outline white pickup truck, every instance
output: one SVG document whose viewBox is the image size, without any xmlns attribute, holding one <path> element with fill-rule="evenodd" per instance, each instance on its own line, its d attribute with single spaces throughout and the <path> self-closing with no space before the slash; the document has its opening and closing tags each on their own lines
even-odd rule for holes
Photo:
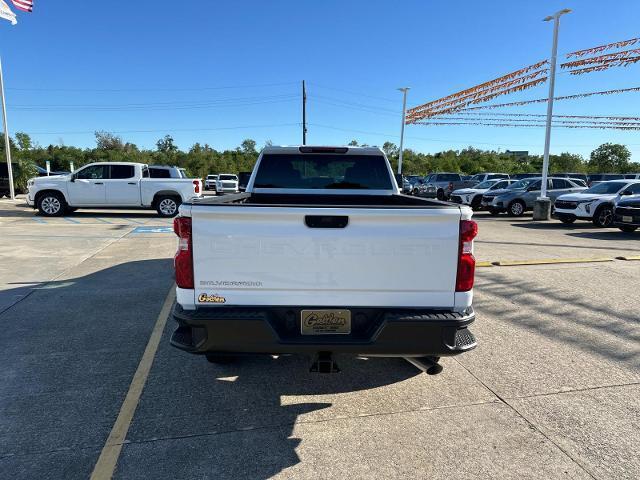
<svg viewBox="0 0 640 480">
<path fill-rule="evenodd" d="M 475 262 L 472 243 L 477 231 L 470 207 L 401 195 L 388 160 L 378 147 L 266 147 L 259 157 L 244 194 L 190 200 L 182 204 L 173 225 L 179 240 L 175 261 L 177 301 L 172 314 L 178 325 L 170 340 L 174 346 L 192 353 L 205 354 L 210 362 L 226 361 L 236 353 L 301 354 L 317 355 L 312 371 L 335 371 L 330 353 L 342 353 L 427 359 L 435 367 L 440 356 L 455 355 L 476 347 L 476 340 L 468 328 L 475 318 L 472 302 Z"/>
<path fill-rule="evenodd" d="M 59 216 L 79 208 L 155 208 L 160 216 L 171 217 L 177 215 L 180 204 L 202 195 L 202 183 L 200 179 L 150 178 L 149 166 L 139 163 L 117 162 L 100 162 L 89 164 L 67 175 L 60 175 L 35 178 L 28 181 L 27 203 L 45 216 Z"/>
</svg>

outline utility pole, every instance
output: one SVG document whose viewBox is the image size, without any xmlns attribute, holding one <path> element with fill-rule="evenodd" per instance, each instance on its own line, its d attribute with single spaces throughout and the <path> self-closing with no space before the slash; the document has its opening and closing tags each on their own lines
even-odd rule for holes
<svg viewBox="0 0 640 480">
<path fill-rule="evenodd" d="M 306 135 L 307 131 L 306 122 L 306 93 L 305 82 L 303 79 L 302 84 L 302 144 L 306 146 Z"/>
<path fill-rule="evenodd" d="M 554 95 L 557 55 L 558 36 L 560 16 L 572 11 L 569 9 L 563 9 L 550 16 L 542 20 L 547 22 L 553 20 L 554 24 L 552 48 L 550 62 L 549 89 L 548 97 L 544 152 L 542 174 L 541 196 L 535 201 L 533 216 L 534 220 L 550 220 L 551 203 L 547 195 L 547 184 L 549 164 L 549 154 Z"/>
<path fill-rule="evenodd" d="M 10 141 L 8 130 L 6 108 L 4 90 L 4 85 L 1 60 L 0 58 L 0 92 L 2 107 L 4 134 L 6 158 L 9 181 L 10 197 L 13 201 L 15 198 L 15 194 L 13 178 L 12 166 L 11 162 Z"/>
<path fill-rule="evenodd" d="M 403 99 L 402 116 L 401 131 L 400 138 L 399 155 L 398 170 L 398 174 L 402 174 L 403 147 L 404 130 L 405 126 L 406 108 L 407 91 L 411 88 L 408 87 L 402 87 L 397 89 L 403 93 Z M 402 188 L 402 185 L 399 187 Z"/>
</svg>

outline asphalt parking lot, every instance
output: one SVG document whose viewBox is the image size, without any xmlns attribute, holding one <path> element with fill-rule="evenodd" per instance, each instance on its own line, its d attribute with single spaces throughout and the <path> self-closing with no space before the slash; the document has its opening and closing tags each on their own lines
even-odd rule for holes
<svg viewBox="0 0 640 480">
<path fill-rule="evenodd" d="M 403 360 L 340 358 L 341 374 L 329 375 L 308 374 L 308 359 L 295 357 L 246 358 L 232 365 L 217 366 L 168 346 L 173 323 L 164 321 L 172 299 L 172 259 L 176 243 L 169 221 L 146 211 L 80 211 L 67 218 L 42 218 L 18 202 L 0 199 L 0 325 L 0 478 L 88 479 L 101 458 L 99 475 L 108 478 L 108 455 L 118 459 L 112 476 L 123 479 L 226 478 L 531 478 L 640 479 L 640 296 L 640 262 L 615 258 L 640 256 L 640 232 L 630 235 L 581 223 L 567 225 L 477 214 L 480 230 L 475 253 L 480 262 L 570 261 L 575 263 L 480 267 L 477 271 L 475 306 L 478 318 L 473 330 L 480 344 L 475 351 L 443 361 L 444 373 L 428 377 Z M 112 442 L 114 425 L 125 426 L 124 441 Z M 160 336 L 157 350 L 148 348 L 155 332 Z M 136 374 L 147 365 L 146 383 Z"/>
</svg>

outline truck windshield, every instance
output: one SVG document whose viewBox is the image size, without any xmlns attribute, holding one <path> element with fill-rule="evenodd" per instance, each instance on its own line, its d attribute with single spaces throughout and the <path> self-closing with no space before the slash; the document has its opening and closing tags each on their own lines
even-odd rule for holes
<svg viewBox="0 0 640 480">
<path fill-rule="evenodd" d="M 385 158 L 381 155 L 351 155 L 329 154 L 264 154 L 261 160 L 254 184 L 255 188 L 315 189 L 355 189 L 388 190 L 393 189 L 390 175 Z"/>
<path fill-rule="evenodd" d="M 222 181 L 237 181 L 238 179 L 236 175 L 219 175 L 218 179 Z"/>
</svg>

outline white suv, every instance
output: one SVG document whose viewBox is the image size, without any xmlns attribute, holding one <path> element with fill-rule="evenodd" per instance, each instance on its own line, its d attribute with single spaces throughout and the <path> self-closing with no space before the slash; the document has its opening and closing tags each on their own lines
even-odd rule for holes
<svg viewBox="0 0 640 480">
<path fill-rule="evenodd" d="M 554 216 L 563 222 L 568 224 L 572 223 L 577 219 L 590 220 L 598 227 L 610 227 L 613 222 L 613 209 L 616 202 L 622 196 L 640 194 L 640 180 L 612 180 L 599 183 L 581 192 L 562 195 L 554 202 L 555 209 Z"/>
</svg>

